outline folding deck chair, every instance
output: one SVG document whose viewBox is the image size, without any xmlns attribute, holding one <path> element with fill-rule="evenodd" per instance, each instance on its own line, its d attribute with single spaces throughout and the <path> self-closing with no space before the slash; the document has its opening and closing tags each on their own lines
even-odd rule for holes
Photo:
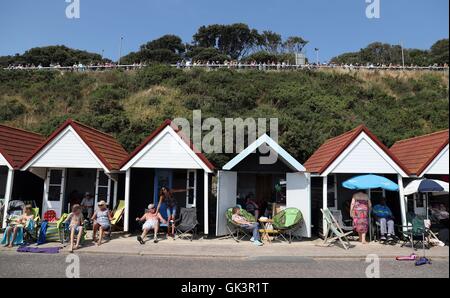
<svg viewBox="0 0 450 298">
<path fill-rule="evenodd" d="M 195 236 L 198 223 L 197 218 L 197 208 L 180 208 L 180 216 L 175 222 L 175 234 L 174 239 L 188 237 L 192 241 Z"/>
<path fill-rule="evenodd" d="M 326 232 L 323 244 L 325 244 L 329 241 L 334 242 L 338 240 L 343 246 L 346 250 L 351 246 L 351 245 L 347 237 L 349 235 L 353 233 L 353 231 L 347 232 L 344 233 L 342 229 L 332 214 L 329 209 L 321 209 L 321 211 L 325 220 L 327 224 L 327 232 Z M 335 235 L 334 237 L 332 236 Z"/>
</svg>

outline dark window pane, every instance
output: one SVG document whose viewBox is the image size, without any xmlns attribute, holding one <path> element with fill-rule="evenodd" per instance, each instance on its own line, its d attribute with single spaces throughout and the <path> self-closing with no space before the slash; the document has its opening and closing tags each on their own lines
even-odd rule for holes
<svg viewBox="0 0 450 298">
<path fill-rule="evenodd" d="M 61 189 L 61 187 L 59 186 L 50 186 L 49 189 L 48 197 L 48 201 L 60 201 Z"/>
<path fill-rule="evenodd" d="M 328 176 L 327 183 L 327 197 L 328 207 L 334 208 L 335 207 L 335 181 L 334 176 Z"/>
<path fill-rule="evenodd" d="M 194 190 L 192 189 L 191 188 L 188 192 L 188 204 L 193 205 L 194 203 Z"/>
<path fill-rule="evenodd" d="M 107 186 L 108 184 L 108 177 L 105 173 L 101 171 L 99 174 L 99 185 L 102 186 Z"/>
<path fill-rule="evenodd" d="M 194 187 L 195 185 L 194 186 L 195 182 L 195 172 L 189 172 L 188 180 L 189 186 L 190 187 Z"/>
<path fill-rule="evenodd" d="M 50 175 L 50 184 L 60 185 L 62 181 L 62 170 L 51 170 Z"/>
<path fill-rule="evenodd" d="M 108 188 L 103 187 L 99 187 L 98 190 L 98 201 L 102 200 L 107 201 L 108 201 L 107 198 L 108 192 Z"/>
</svg>

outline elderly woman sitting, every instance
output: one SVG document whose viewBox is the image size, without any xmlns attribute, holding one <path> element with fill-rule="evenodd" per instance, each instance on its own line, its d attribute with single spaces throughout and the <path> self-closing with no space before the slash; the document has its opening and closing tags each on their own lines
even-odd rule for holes
<svg viewBox="0 0 450 298">
<path fill-rule="evenodd" d="M 21 245 L 23 242 L 24 227 L 30 230 L 34 229 L 34 216 L 32 213 L 32 206 L 28 205 L 24 209 L 24 214 L 17 218 L 11 221 L 6 229 L 2 239 L 1 244 L 7 247 L 11 248 L 15 245 Z"/>
</svg>

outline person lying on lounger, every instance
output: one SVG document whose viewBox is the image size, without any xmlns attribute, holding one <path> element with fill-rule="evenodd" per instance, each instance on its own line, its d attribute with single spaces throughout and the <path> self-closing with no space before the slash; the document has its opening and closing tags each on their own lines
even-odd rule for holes
<svg viewBox="0 0 450 298">
<path fill-rule="evenodd" d="M 255 222 L 249 222 L 247 219 L 240 215 L 240 210 L 242 210 L 238 207 L 234 207 L 232 211 L 232 221 L 239 225 L 243 228 L 247 230 L 252 231 L 253 236 L 252 236 L 251 240 L 255 245 L 260 246 L 264 244 L 260 241 L 259 227 L 259 224 Z"/>
<path fill-rule="evenodd" d="M 141 235 L 137 237 L 137 239 L 141 244 L 145 244 L 144 240 L 147 234 L 152 230 L 154 230 L 154 243 L 158 243 L 158 241 L 159 241 L 157 236 L 159 228 L 159 223 L 161 222 L 165 224 L 167 224 L 167 222 L 161 215 L 157 210 L 154 205 L 155 204 L 149 204 L 148 209 L 144 215 L 140 218 L 136 218 L 136 221 L 144 222 L 142 229 L 142 233 Z"/>
<path fill-rule="evenodd" d="M 25 227 L 29 226 L 31 220 L 34 229 L 34 216 L 32 213 L 32 205 L 26 205 L 24 209 L 24 214 L 19 217 L 15 220 L 11 222 L 5 230 L 4 237 L 3 235 L 2 243 L 5 247 L 12 248 L 14 244 L 20 244 L 23 240 L 23 232 Z"/>
<path fill-rule="evenodd" d="M 78 204 L 74 204 L 72 208 L 72 213 L 70 213 L 65 221 L 65 223 L 69 223 L 70 237 L 70 252 L 72 253 L 74 249 L 78 249 L 80 245 L 80 241 L 83 233 L 83 221 L 84 221 L 82 213 L 82 207 Z M 75 236 L 77 236 L 76 243 L 75 247 L 73 246 L 75 238 Z"/>
</svg>

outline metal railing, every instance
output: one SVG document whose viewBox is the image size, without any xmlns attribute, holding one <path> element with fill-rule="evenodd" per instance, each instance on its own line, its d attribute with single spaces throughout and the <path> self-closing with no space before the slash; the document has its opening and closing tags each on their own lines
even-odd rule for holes
<svg viewBox="0 0 450 298">
<path fill-rule="evenodd" d="M 348 65 L 334 65 L 330 64 L 322 65 L 317 65 L 313 64 L 307 65 L 271 64 L 251 64 L 238 63 L 234 64 L 171 64 L 172 67 L 180 69 L 190 69 L 201 68 L 209 70 L 224 69 L 253 70 L 265 71 L 284 70 L 316 70 L 325 69 L 348 70 L 368 70 L 405 71 L 443 71 L 448 72 L 449 68 L 448 66 L 374 66 Z M 68 71 L 73 72 L 96 71 L 104 71 L 117 69 L 130 70 L 142 69 L 148 65 L 142 64 L 132 64 L 130 65 L 100 65 L 66 66 L 36 67 L 20 67 L 22 66 L 3 68 L 5 70 L 22 70 L 45 71 Z"/>
</svg>

